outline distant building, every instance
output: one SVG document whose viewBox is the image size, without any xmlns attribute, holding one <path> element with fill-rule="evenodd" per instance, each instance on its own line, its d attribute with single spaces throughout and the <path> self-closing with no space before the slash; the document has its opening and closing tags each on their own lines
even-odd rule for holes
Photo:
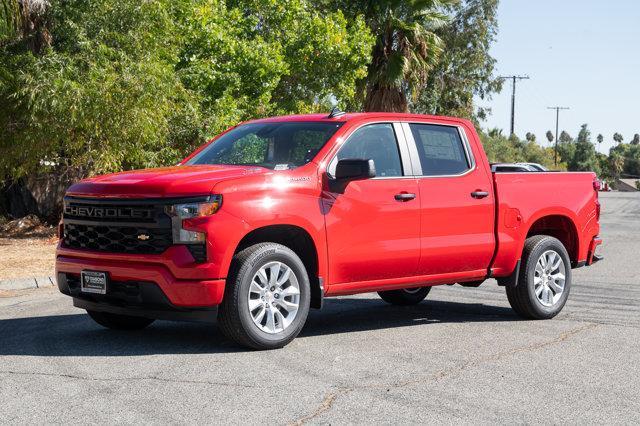
<svg viewBox="0 0 640 426">
<path fill-rule="evenodd" d="M 638 191 L 638 187 L 636 185 L 636 181 L 637 183 L 638 179 L 630 179 L 624 178 L 626 179 L 616 179 L 615 184 L 615 189 L 619 191 L 626 192 L 634 192 Z"/>
</svg>

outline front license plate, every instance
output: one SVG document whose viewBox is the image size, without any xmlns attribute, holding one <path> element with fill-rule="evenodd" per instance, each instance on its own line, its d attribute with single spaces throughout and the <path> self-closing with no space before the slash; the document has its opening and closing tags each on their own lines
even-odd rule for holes
<svg viewBox="0 0 640 426">
<path fill-rule="evenodd" d="M 81 291 L 87 293 L 102 294 L 106 294 L 107 286 L 107 272 L 87 271 L 81 271 Z"/>
</svg>

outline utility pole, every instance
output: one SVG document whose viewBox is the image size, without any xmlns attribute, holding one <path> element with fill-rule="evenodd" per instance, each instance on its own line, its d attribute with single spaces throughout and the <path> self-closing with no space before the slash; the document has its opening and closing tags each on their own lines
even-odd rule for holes
<svg viewBox="0 0 640 426">
<path fill-rule="evenodd" d="M 560 110 L 568 110 L 571 108 L 567 107 L 556 106 L 552 107 L 547 107 L 547 109 L 556 110 L 556 129 L 555 136 L 554 157 L 554 165 L 558 166 L 557 165 L 557 154 L 558 140 L 559 134 L 558 136 L 559 126 L 559 114 Z"/>
<path fill-rule="evenodd" d="M 501 76 L 498 78 L 505 79 L 512 79 L 512 95 L 511 110 L 510 131 L 510 135 L 514 135 L 515 131 L 514 129 L 515 117 L 515 104 L 516 86 L 516 82 L 519 80 L 529 79 L 530 77 L 527 75 L 523 76 L 514 75 L 510 76 Z"/>
</svg>

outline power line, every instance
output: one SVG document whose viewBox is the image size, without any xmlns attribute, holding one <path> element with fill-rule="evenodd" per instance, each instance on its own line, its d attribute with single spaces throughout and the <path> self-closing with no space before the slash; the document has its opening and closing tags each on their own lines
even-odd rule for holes
<svg viewBox="0 0 640 426">
<path fill-rule="evenodd" d="M 547 109 L 556 110 L 556 131 L 555 136 L 554 157 L 554 165 L 558 166 L 557 165 L 557 153 L 558 141 L 559 119 L 559 114 L 560 110 L 567 110 L 571 109 L 569 107 L 555 106 L 553 107 L 547 107 Z"/>
<path fill-rule="evenodd" d="M 531 79 L 528 75 L 521 76 L 515 75 L 510 76 L 501 76 L 498 78 L 505 79 L 512 79 L 512 93 L 511 112 L 510 131 L 510 135 L 514 135 L 515 113 L 515 106 L 516 84 L 517 80 Z"/>
</svg>

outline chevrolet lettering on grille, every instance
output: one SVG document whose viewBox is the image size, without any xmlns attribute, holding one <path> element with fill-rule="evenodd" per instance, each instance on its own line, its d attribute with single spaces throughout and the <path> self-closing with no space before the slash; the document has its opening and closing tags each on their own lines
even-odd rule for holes
<svg viewBox="0 0 640 426">
<path fill-rule="evenodd" d="M 140 219 L 148 219 L 152 217 L 152 211 L 147 209 L 143 209 L 124 207 L 100 207 L 90 206 L 68 205 L 64 208 L 65 215 L 76 217 L 101 218 L 108 218 L 115 219 L 119 218 Z"/>
</svg>

